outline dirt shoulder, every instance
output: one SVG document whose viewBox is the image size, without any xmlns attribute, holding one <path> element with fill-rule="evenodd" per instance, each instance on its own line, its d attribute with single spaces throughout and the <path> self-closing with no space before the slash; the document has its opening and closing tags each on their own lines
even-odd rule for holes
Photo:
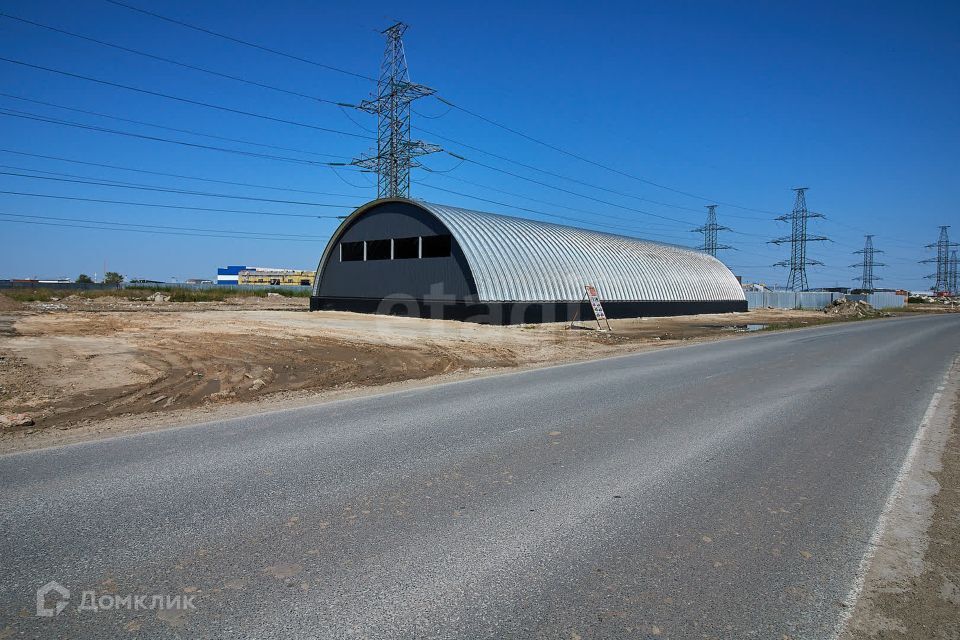
<svg viewBox="0 0 960 640">
<path fill-rule="evenodd" d="M 912 640 L 960 638 L 960 485 L 960 363 L 954 366 L 952 379 L 943 390 L 939 408 L 930 417 L 924 432 L 914 443 L 913 457 L 896 493 L 892 495 L 873 543 L 873 551 L 865 560 L 862 589 L 840 635 L 841 640 Z"/>
<path fill-rule="evenodd" d="M 612 333 L 596 331 L 596 323 L 500 326 L 334 312 L 306 313 L 306 299 L 270 298 L 237 298 L 219 302 L 184 303 L 76 298 L 8 305 L 0 314 L 0 414 L 26 414 L 34 422 L 0 431 L 0 452 L 28 449 L 117 434 L 267 411 L 395 388 L 482 375 L 500 371 L 603 357 L 689 342 L 722 339 L 759 329 L 804 327 L 848 318 L 817 311 L 759 310 L 742 313 L 614 320 Z"/>
</svg>

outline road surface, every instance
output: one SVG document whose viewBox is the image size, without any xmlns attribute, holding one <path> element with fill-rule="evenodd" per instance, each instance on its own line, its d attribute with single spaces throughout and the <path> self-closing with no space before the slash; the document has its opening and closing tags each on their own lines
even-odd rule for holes
<svg viewBox="0 0 960 640">
<path fill-rule="evenodd" d="M 887 495 L 931 397 L 960 348 L 960 314 L 850 323 L 691 346 L 410 390 L 239 419 L 0 457 L 3 580 L 0 586 L 0 634 L 22 633 L 24 637 L 409 638 L 614 638 L 825 638 L 831 635 Z M 36 617 L 35 590 L 53 579 L 71 591 L 61 614 Z"/>
</svg>

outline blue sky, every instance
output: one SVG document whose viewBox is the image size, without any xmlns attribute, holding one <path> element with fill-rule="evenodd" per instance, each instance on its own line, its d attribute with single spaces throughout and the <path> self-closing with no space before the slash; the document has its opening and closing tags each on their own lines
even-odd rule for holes
<svg viewBox="0 0 960 640">
<path fill-rule="evenodd" d="M 921 265 L 942 224 L 957 223 L 955 192 L 960 136 L 960 8 L 956 3 L 766 2 L 559 3 L 553 2 L 420 3 L 208 2 L 130 0 L 131 4 L 362 75 L 376 75 L 384 43 L 379 31 L 397 19 L 411 24 L 405 42 L 412 77 L 458 105 L 648 182 L 615 173 L 548 149 L 427 98 L 415 104 L 414 134 L 461 155 L 554 186 L 550 188 L 437 153 L 423 162 L 441 173 L 415 172 L 414 198 L 549 220 L 538 214 L 476 200 L 467 195 L 576 218 L 578 225 L 692 245 L 708 201 L 653 186 L 649 182 L 724 203 L 717 210 L 719 221 L 735 230 L 720 239 L 736 248 L 719 256 L 746 280 L 784 284 L 788 270 L 769 266 L 788 255 L 788 248 L 765 243 L 790 231 L 773 216 L 791 210 L 794 186 L 808 186 L 808 207 L 828 217 L 811 222 L 811 233 L 831 237 L 808 251 L 826 265 L 809 269 L 811 286 L 851 285 L 864 233 L 872 233 L 888 267 L 877 268 L 881 286 L 928 289 L 934 265 Z M 336 219 L 173 209 L 179 206 L 318 216 L 340 216 L 376 195 L 371 176 L 310 163 L 352 158 L 369 149 L 372 117 L 331 105 L 189 70 L 0 17 L 0 57 L 352 134 L 345 135 L 210 109 L 0 61 L 4 94 L 146 123 L 140 125 L 0 95 L 0 172 L 177 189 L 310 204 L 231 199 L 0 175 L 0 191 L 167 205 L 154 207 L 0 193 L 0 277 L 74 277 L 107 269 L 153 279 L 212 277 L 218 265 L 233 264 L 314 268 Z M 97 0 L 11 1 L 4 4 L 4 13 L 103 41 L 317 97 L 355 104 L 373 89 L 369 81 L 252 49 Z M 50 123 L 36 117 L 294 159 L 281 161 Z M 180 228 L 176 235 L 28 224 L 14 220 L 102 227 L 101 221 Z M 15 154 L 11 151 L 236 183 L 212 183 Z M 269 149 L 157 128 L 151 124 L 278 147 Z M 588 184 L 557 178 L 475 151 L 470 146 Z"/>
</svg>

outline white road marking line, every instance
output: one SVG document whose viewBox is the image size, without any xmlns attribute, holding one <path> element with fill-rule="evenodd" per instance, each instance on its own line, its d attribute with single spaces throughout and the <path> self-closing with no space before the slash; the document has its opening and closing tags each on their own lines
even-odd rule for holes
<svg viewBox="0 0 960 640">
<path fill-rule="evenodd" d="M 845 630 L 854 612 L 855 607 L 864 589 L 867 573 L 879 547 L 880 541 L 886 531 L 893 510 L 903 494 L 903 487 L 912 470 L 917 455 L 925 438 L 928 427 L 939 406 L 950 376 L 954 374 L 960 360 L 956 360 L 947 371 L 941 384 L 937 388 L 915 434 L 903 464 L 900 469 L 869 540 L 867 550 L 860 562 L 851 588 L 843 601 L 844 605 L 832 636 L 832 640 L 837 640 Z"/>
</svg>

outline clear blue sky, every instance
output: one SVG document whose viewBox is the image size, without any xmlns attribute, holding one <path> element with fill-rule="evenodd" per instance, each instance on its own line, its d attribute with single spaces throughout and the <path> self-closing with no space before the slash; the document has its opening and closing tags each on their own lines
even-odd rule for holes
<svg viewBox="0 0 960 640">
<path fill-rule="evenodd" d="M 412 79 L 429 85 L 451 101 L 527 133 L 658 184 L 756 210 L 719 206 L 719 220 L 739 233 L 721 233 L 721 241 L 737 248 L 720 256 L 747 280 L 783 284 L 788 271 L 768 265 L 787 256 L 789 249 L 764 242 L 790 232 L 770 214 L 790 211 L 794 186 L 809 186 L 808 205 L 828 218 L 811 222 L 811 233 L 827 235 L 835 242 L 811 244 L 810 255 L 826 264 L 809 270 L 811 286 L 851 285 L 864 232 L 876 234 L 875 246 L 886 251 L 879 285 L 926 289 L 935 265 L 919 265 L 942 224 L 955 224 L 953 238 L 960 241 L 955 188 L 960 167 L 960 4 L 867 2 L 449 3 L 204 2 L 128 0 L 160 13 L 360 74 L 376 75 L 384 41 L 378 31 L 398 19 L 411 24 L 405 40 Z M 0 172 L 136 184 L 262 198 L 332 204 L 336 207 L 226 199 L 0 175 L 0 191 L 278 213 L 342 215 L 376 195 L 371 177 L 351 171 L 176 145 L 11 116 L 12 111 L 155 137 L 320 162 L 353 157 L 369 148 L 371 140 L 233 114 L 0 62 L 3 93 L 148 123 L 288 148 L 266 149 L 0 97 L 0 148 L 137 169 L 298 190 L 283 191 L 165 177 L 0 152 Z M 213 230 L 209 235 L 290 234 L 301 240 L 152 234 L 19 223 L 0 215 L 0 277 L 66 276 L 110 270 L 153 279 L 212 277 L 218 265 L 235 264 L 313 268 L 337 220 L 192 211 L 0 194 L 0 213 Z M 414 198 L 531 217 L 540 215 L 440 191 L 428 185 L 576 218 L 585 226 L 691 245 L 700 239 L 689 230 L 703 222 L 706 201 L 655 187 L 567 157 L 426 98 L 415 105 L 414 126 L 459 142 L 454 144 L 417 129 L 415 135 L 492 166 L 625 207 L 621 209 L 440 155 L 424 160 L 429 167 L 450 173 L 415 172 Z M 56 28 L 306 94 L 353 104 L 373 90 L 370 82 L 204 35 L 100 0 L 9 1 L 1 11 Z M 375 124 L 370 116 L 155 61 L 0 17 L 0 57 L 364 136 Z M 590 184 L 576 184 L 487 156 L 462 143 Z M 35 222 L 104 226 L 96 223 L 31 218 Z M 544 204 L 492 191 L 491 187 L 550 203 Z"/>
</svg>

